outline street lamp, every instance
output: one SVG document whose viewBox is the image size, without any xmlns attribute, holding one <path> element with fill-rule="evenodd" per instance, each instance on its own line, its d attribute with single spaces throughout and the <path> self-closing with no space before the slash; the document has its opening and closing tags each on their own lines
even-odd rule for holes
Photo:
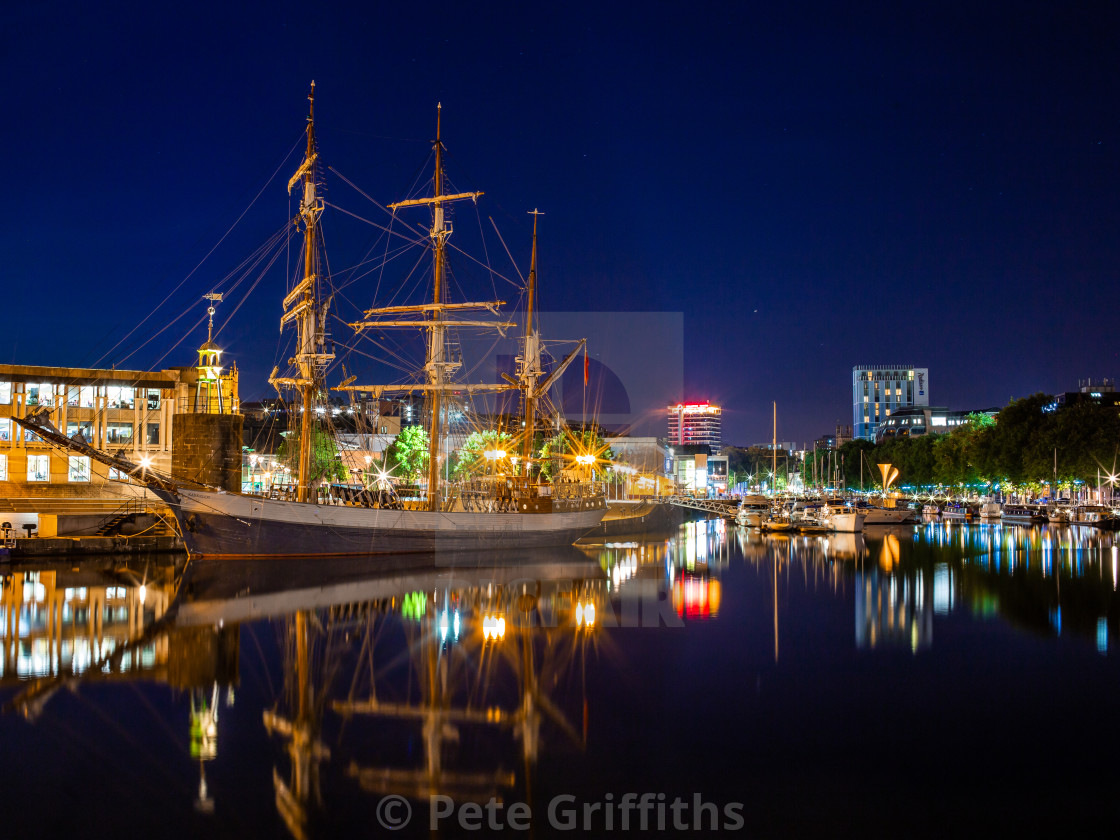
<svg viewBox="0 0 1120 840">
<path fill-rule="evenodd" d="M 503 450 L 499 449 L 489 449 L 484 451 L 483 455 L 491 464 L 491 470 L 493 471 L 495 464 L 506 457 L 507 453 Z"/>
</svg>

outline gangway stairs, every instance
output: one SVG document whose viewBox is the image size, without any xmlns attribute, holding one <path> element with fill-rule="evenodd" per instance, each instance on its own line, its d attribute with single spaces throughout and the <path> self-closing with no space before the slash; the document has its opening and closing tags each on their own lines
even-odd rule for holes
<svg viewBox="0 0 1120 840">
<path fill-rule="evenodd" d="M 697 510 L 716 515 L 729 520 L 735 520 L 738 508 L 737 501 L 718 499 L 705 499 L 679 495 L 674 495 L 664 499 L 667 503 L 680 507 Z"/>
</svg>

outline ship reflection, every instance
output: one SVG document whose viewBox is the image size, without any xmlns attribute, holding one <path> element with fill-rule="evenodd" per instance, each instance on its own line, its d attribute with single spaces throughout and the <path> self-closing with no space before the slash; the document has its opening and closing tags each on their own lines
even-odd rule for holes
<svg viewBox="0 0 1120 840">
<path fill-rule="evenodd" d="M 301 587 L 274 563 L 229 572 L 228 565 L 198 568 L 178 618 L 184 624 L 276 616 L 284 622 L 284 691 L 262 720 L 281 746 L 273 772 L 276 810 L 294 838 L 314 835 L 316 823 L 331 807 L 326 784 L 353 786 L 378 797 L 393 795 L 423 803 L 438 795 L 460 802 L 501 801 L 512 789 L 531 791 L 533 770 L 547 741 L 582 748 L 586 740 L 587 703 L 581 696 L 576 707 L 553 696 L 564 689 L 598 634 L 598 616 L 605 608 L 607 578 L 599 565 L 576 550 L 507 558 L 505 563 L 460 563 L 406 567 L 374 577 L 360 574 L 346 562 L 319 571 L 319 582 Z"/>
</svg>

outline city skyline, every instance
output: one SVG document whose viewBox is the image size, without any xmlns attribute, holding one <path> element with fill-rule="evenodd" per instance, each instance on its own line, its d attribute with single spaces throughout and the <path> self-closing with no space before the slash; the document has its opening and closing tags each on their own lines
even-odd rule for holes
<svg viewBox="0 0 1120 840">
<path fill-rule="evenodd" d="M 196 5 L 189 11 L 22 7 L 10 12 L 3 66 L 10 81 L 8 148 L 19 186 L 0 240 L 6 254 L 9 317 L 0 363 L 156 368 L 190 363 L 200 332 L 173 346 L 203 311 L 202 298 L 288 216 L 286 155 L 303 130 L 308 86 L 314 80 L 322 160 L 383 204 L 404 197 L 423 168 L 440 102 L 449 170 L 458 189 L 486 191 L 477 219 L 488 229 L 493 218 L 523 272 L 528 265 L 529 209 L 541 208 L 541 308 L 613 313 L 624 331 L 627 313 L 683 312 L 683 393 L 665 393 L 664 402 L 709 400 L 723 406 L 723 440 L 743 444 L 771 438 L 771 402 L 778 402 L 778 439 L 811 441 L 849 419 L 850 368 L 864 360 L 913 359 L 935 376 L 931 402 L 952 408 L 1003 405 L 1012 397 L 1074 390 L 1079 379 L 1115 376 L 1118 353 L 1107 345 L 1116 291 L 1120 135 L 1112 111 L 1120 74 L 1114 60 L 1118 10 L 1103 3 L 1072 9 L 1033 4 L 852 11 L 811 3 L 777 9 L 718 3 L 700 9 L 620 3 L 592 6 L 388 9 L 342 4 L 307 16 L 292 4 L 274 14 Z M 243 398 L 265 398 L 277 348 L 279 266 L 251 296 L 218 308 L 231 323 L 220 339 L 240 368 Z M 326 242 L 342 270 L 361 263 L 363 241 L 341 237 Z M 143 320 L 184 279 L 182 292 L 148 321 Z M 188 316 L 141 348 L 151 335 L 182 312 Z M 335 181 L 329 199 L 343 204 L 345 184 Z M 480 224 L 464 213 L 457 238 Z M 509 261 L 489 253 L 493 264 L 512 277 Z"/>
</svg>

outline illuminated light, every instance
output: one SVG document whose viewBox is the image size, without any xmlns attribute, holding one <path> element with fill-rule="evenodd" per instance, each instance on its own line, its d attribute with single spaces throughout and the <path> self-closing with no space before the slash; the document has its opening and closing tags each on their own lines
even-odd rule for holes
<svg viewBox="0 0 1120 840">
<path fill-rule="evenodd" d="M 458 609 L 454 615 L 454 622 L 453 626 L 454 634 L 454 638 L 458 640 L 461 625 L 460 614 Z"/>
<path fill-rule="evenodd" d="M 578 603 L 575 612 L 576 618 L 576 622 L 577 626 L 582 626 L 584 619 L 584 612 L 583 603 Z"/>
<path fill-rule="evenodd" d="M 590 626 L 594 624 L 596 615 L 595 606 L 589 603 L 584 608 L 584 621 L 586 626 Z"/>
<path fill-rule="evenodd" d="M 446 640 L 450 627 L 450 621 L 448 612 L 445 609 L 441 614 L 439 622 L 440 633 L 441 635 L 441 640 Z"/>
<path fill-rule="evenodd" d="M 497 634 L 499 638 L 504 638 L 506 631 L 506 622 L 504 617 L 498 617 L 496 625 Z"/>
<path fill-rule="evenodd" d="M 146 585 L 140 585 L 138 592 L 138 599 L 141 606 L 145 605 L 147 592 Z"/>
</svg>

